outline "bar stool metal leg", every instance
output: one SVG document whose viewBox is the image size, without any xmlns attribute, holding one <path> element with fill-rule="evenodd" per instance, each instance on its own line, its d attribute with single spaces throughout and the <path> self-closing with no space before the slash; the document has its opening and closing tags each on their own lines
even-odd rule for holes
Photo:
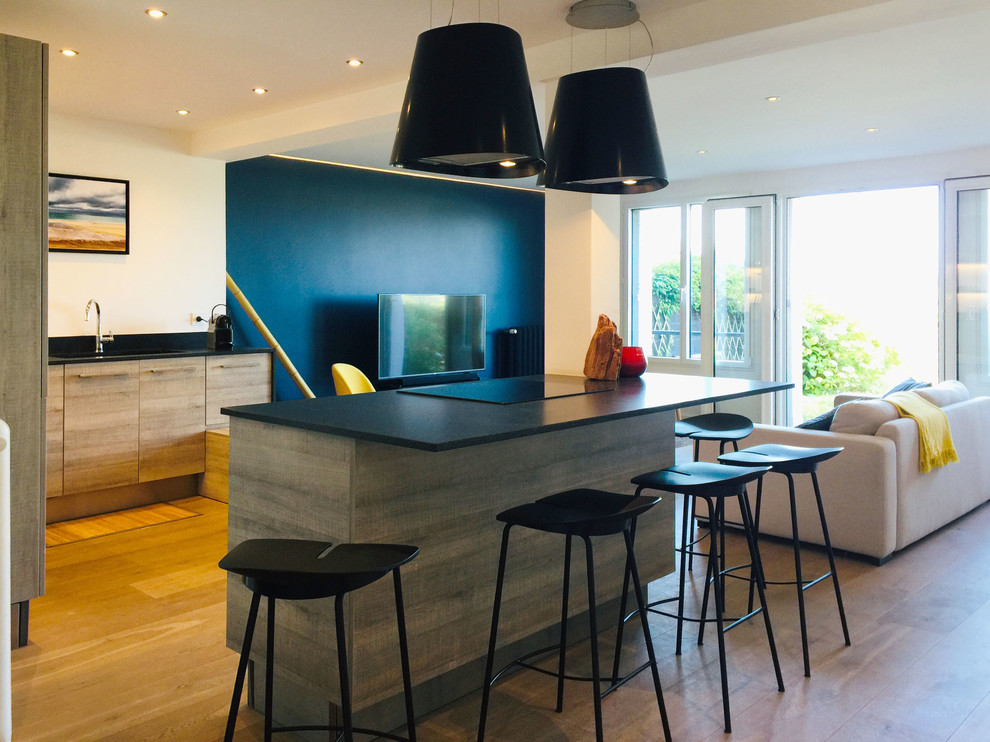
<svg viewBox="0 0 990 742">
<path fill-rule="evenodd" d="M 834 588 L 840 620 L 846 646 L 850 646 L 851 642 L 839 584 L 833 550 L 829 534 L 816 471 L 812 471 L 811 476 L 823 534 L 829 566 Z"/>
<path fill-rule="evenodd" d="M 490 698 L 492 680 L 494 669 L 494 659 L 496 646 L 498 625 L 504 580 L 507 554 L 508 541 L 511 524 L 507 524 L 503 530 L 496 583 L 489 647 L 486 664 L 485 679 L 482 691 L 482 697 L 477 742 L 483 742 L 485 733 L 487 714 Z"/>
<path fill-rule="evenodd" d="M 602 714 L 600 668 L 598 645 L 597 616 L 594 574 L 594 564 L 591 540 L 588 536 L 582 536 L 585 543 L 589 608 L 588 612 L 590 634 L 589 639 L 591 655 L 596 733 L 596 742 L 603 742 L 603 725 Z"/>
<path fill-rule="evenodd" d="M 558 682 L 557 687 L 556 710 L 559 714 L 563 709 L 563 700 L 566 646 L 570 575 L 570 567 L 572 548 L 572 537 L 568 534 L 565 541 L 565 553 L 562 596 L 560 640 L 560 648 L 558 656 Z"/>
<path fill-rule="evenodd" d="M 795 580 L 799 612 L 799 622 L 801 634 L 804 669 L 804 677 L 810 677 L 810 658 L 808 645 L 806 615 L 804 599 L 804 582 L 802 570 L 800 540 L 798 527 L 796 498 L 793 477 L 789 472 L 781 472 L 787 477 L 790 503 L 795 571 Z"/>
<path fill-rule="evenodd" d="M 647 611 L 647 604 L 634 555 L 634 541 L 632 529 L 634 525 L 624 533 L 627 551 L 627 560 L 632 579 L 649 660 L 652 671 L 652 676 L 664 733 L 664 739 L 668 741 L 672 739 L 665 707 L 659 675 L 655 651 L 649 626 Z M 617 666 L 613 678 L 618 675 Z"/>
<path fill-rule="evenodd" d="M 755 573 L 755 581 L 762 608 L 767 637 L 775 672 L 779 692 L 784 692 L 784 685 L 767 605 L 765 590 L 766 583 L 758 547 L 752 513 L 747 496 L 744 491 L 738 496 L 740 512 L 741 512 L 749 549 L 752 567 Z"/>
<path fill-rule="evenodd" d="M 721 581 L 716 576 L 711 583 L 715 594 L 714 598 L 721 685 L 724 721 L 724 728 L 726 733 L 731 733 L 731 722 L 724 633 L 723 616 L 721 607 L 724 603 L 721 598 L 722 586 Z M 718 541 L 713 535 L 709 544 L 709 565 L 719 565 L 719 552 Z M 717 511 L 711 498 L 702 496 L 707 505 L 710 516 L 710 522 L 714 528 L 713 519 Z M 679 613 L 683 602 L 683 595 L 679 604 Z M 703 607 L 701 615 L 704 620 L 705 614 Z M 705 594 L 705 602 L 707 602 L 707 588 Z M 701 635 L 699 631 L 699 645 L 701 642 Z M 704 627 L 704 621 L 699 625 Z"/>
<path fill-rule="evenodd" d="M 721 497 L 715 506 L 714 511 L 710 510 L 709 522 L 713 529 L 713 533 L 719 533 L 718 561 L 709 560 L 706 570 L 706 586 L 704 591 L 700 613 L 701 619 L 706 619 L 708 613 L 709 595 L 708 585 L 716 580 L 719 580 L 719 591 L 715 592 L 716 608 L 723 616 L 725 609 L 724 599 L 725 591 L 725 581 L 720 572 L 724 567 L 725 557 L 724 520 L 724 506 Z M 706 621 L 699 621 L 698 641 L 698 646 L 702 646 Z M 722 602 L 717 602 L 721 594 Z M 679 623 L 683 620 L 679 615 Z"/>
<path fill-rule="evenodd" d="M 335 597 L 334 606 L 335 628 L 338 658 L 338 669 L 341 699 L 342 721 L 342 731 L 345 742 L 353 742 L 353 736 L 354 732 L 351 705 L 351 697 L 349 681 L 349 672 L 346 648 L 346 639 L 344 631 L 343 595 Z"/>
<path fill-rule="evenodd" d="M 275 630 L 275 598 L 268 596 L 267 601 L 267 635 L 265 680 L 266 686 L 264 741 L 271 742 L 273 723 L 273 677 Z"/>
<path fill-rule="evenodd" d="M 250 657 L 250 653 L 261 597 L 260 593 L 253 593 L 247 621 L 242 649 L 235 678 L 235 683 L 223 742 L 232 742 L 244 684 L 245 676 Z"/>
<path fill-rule="evenodd" d="M 404 698 L 406 707 L 407 727 L 407 735 L 409 742 L 416 742 L 415 720 L 413 706 L 411 672 L 404 609 L 404 603 L 399 568 L 393 570 L 393 584 L 396 604 L 398 636 L 399 642 L 401 669 L 403 678 Z"/>
</svg>

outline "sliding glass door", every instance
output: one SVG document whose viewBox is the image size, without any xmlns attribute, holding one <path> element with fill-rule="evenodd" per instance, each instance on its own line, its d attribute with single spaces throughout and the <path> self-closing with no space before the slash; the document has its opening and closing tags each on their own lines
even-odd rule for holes
<svg viewBox="0 0 990 742">
<path fill-rule="evenodd" d="M 701 355 L 712 376 L 756 380 L 773 378 L 774 337 L 773 328 L 773 295 L 774 196 L 712 200 L 704 203 L 702 225 L 702 275 L 712 277 L 701 284 L 712 289 L 702 294 L 702 342 Z M 773 397 L 768 394 L 719 404 L 719 410 L 743 414 L 755 421 L 770 421 Z"/>
<path fill-rule="evenodd" d="M 944 271 L 946 290 L 945 333 L 944 378 L 957 378 L 966 385 L 972 396 L 990 394 L 990 304 L 987 299 L 990 288 L 990 184 L 990 178 L 947 180 L 945 192 L 946 256 Z"/>
<path fill-rule="evenodd" d="M 630 306 L 628 323 L 632 343 L 643 347 L 650 359 L 651 370 L 757 380 L 773 379 L 774 336 L 773 327 L 773 277 L 774 197 L 764 196 L 633 210 L 631 219 Z M 720 405 L 720 410 L 739 412 L 759 421 L 769 421 L 772 396 L 763 396 Z"/>
</svg>

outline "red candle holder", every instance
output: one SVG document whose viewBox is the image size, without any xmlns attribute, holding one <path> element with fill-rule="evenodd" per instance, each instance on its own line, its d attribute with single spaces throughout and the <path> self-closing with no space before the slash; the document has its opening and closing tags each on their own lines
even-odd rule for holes
<svg viewBox="0 0 990 742">
<path fill-rule="evenodd" d="M 623 346 L 621 349 L 619 376 L 624 377 L 637 377 L 642 375 L 647 369 L 647 361 L 643 349 L 637 346 Z"/>
</svg>

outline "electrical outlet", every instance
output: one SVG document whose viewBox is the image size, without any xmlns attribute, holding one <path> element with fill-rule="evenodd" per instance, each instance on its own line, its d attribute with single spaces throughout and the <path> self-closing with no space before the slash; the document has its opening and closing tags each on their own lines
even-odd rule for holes
<svg viewBox="0 0 990 742">
<path fill-rule="evenodd" d="M 190 313 L 189 318 L 189 322 L 190 326 L 195 326 L 197 323 L 197 315 L 194 313 Z"/>
</svg>

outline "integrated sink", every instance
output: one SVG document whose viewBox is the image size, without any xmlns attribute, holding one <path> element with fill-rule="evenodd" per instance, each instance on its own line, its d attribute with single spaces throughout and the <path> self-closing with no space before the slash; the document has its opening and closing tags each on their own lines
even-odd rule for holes
<svg viewBox="0 0 990 742">
<path fill-rule="evenodd" d="M 159 348 L 121 349 L 105 349 L 99 353 L 93 350 L 80 352 L 63 352 L 51 354 L 51 358 L 72 359 L 90 359 L 97 360 L 103 358 L 118 358 L 130 356 L 169 356 L 189 354 L 202 354 L 202 350 Z"/>
</svg>

